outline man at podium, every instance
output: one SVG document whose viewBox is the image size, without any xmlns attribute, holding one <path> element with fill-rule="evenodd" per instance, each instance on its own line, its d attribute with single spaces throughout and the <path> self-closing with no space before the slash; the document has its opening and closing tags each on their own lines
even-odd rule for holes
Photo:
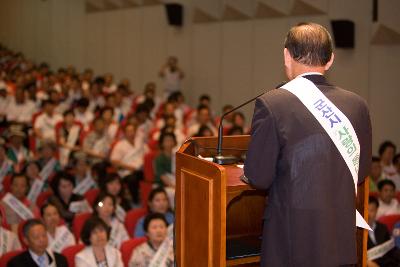
<svg viewBox="0 0 400 267">
<path fill-rule="evenodd" d="M 357 263 L 356 242 L 356 216 L 355 201 L 357 185 L 367 176 L 371 159 L 371 126 L 367 103 L 358 95 L 335 86 L 328 82 L 324 74 L 331 66 L 334 59 L 332 39 L 329 33 L 323 26 L 312 23 L 304 23 L 291 28 L 286 37 L 284 51 L 284 62 L 286 74 L 290 81 L 278 89 L 269 91 L 256 100 L 252 124 L 251 139 L 244 168 L 245 175 L 253 187 L 260 189 L 269 189 L 268 201 L 264 216 L 263 240 L 261 259 L 261 266 L 276 267 L 322 267 L 352 266 Z M 357 225 L 366 227 L 360 215 Z"/>
</svg>

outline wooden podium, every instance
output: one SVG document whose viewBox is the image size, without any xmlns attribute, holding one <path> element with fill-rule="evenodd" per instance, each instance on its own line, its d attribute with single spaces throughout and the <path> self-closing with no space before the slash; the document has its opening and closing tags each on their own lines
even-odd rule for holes
<svg viewBox="0 0 400 267">
<path fill-rule="evenodd" d="M 259 266 L 262 228 L 262 220 L 266 198 L 266 193 L 252 188 L 240 180 L 243 170 L 235 165 L 219 165 L 197 157 L 211 157 L 216 154 L 217 138 L 213 137 L 202 137 L 200 138 L 193 138 L 182 145 L 176 155 L 176 218 L 175 225 L 176 259 L 178 267 L 214 267 L 237 266 Z M 249 136 L 225 136 L 223 142 L 223 150 L 225 155 L 234 155 L 239 157 L 245 154 L 250 138 Z M 358 266 L 365 266 L 366 259 L 367 231 L 357 229 L 357 249 L 359 261 Z M 358 197 L 356 201 L 357 208 L 363 216 L 367 217 L 368 199 L 368 181 L 366 180 L 358 189 Z"/>
</svg>

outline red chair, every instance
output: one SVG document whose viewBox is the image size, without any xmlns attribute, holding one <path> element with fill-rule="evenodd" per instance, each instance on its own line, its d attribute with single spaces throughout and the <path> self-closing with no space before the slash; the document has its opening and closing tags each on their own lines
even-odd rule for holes
<svg viewBox="0 0 400 267">
<path fill-rule="evenodd" d="M 144 156 L 144 160 L 143 167 L 144 177 L 145 181 L 152 183 L 154 180 L 155 173 L 154 168 L 154 160 L 158 154 L 158 152 L 156 151 L 151 151 Z"/>
<path fill-rule="evenodd" d="M 378 199 L 379 197 L 379 193 L 377 192 L 369 192 L 369 196 L 372 196 Z"/>
<path fill-rule="evenodd" d="M 93 215 L 89 212 L 84 213 L 76 214 L 73 220 L 72 225 L 72 230 L 78 244 L 80 238 L 80 234 L 84 224 L 86 220 L 87 220 Z"/>
<path fill-rule="evenodd" d="M 2 183 L 3 185 L 3 191 L 6 192 L 10 192 L 11 183 L 11 179 L 12 175 L 6 175 L 3 179 Z"/>
<path fill-rule="evenodd" d="M 394 224 L 400 221 L 400 214 L 396 214 L 394 215 L 388 215 L 380 217 L 378 221 L 384 224 L 385 224 L 391 234 L 392 230 L 393 232 Z"/>
<path fill-rule="evenodd" d="M 21 250 L 17 250 L 15 251 L 11 251 L 4 254 L 0 257 L 0 267 L 7 267 L 8 262 L 13 258 L 16 256 L 17 256 L 23 252 L 25 251 Z"/>
<path fill-rule="evenodd" d="M 84 195 L 85 198 L 91 206 L 93 206 L 96 199 L 100 191 L 99 189 L 95 188 L 93 189 L 91 189 L 87 191 Z"/>
<path fill-rule="evenodd" d="M 139 209 L 134 209 L 127 212 L 126 215 L 124 222 L 125 227 L 131 237 L 134 237 L 134 233 L 137 222 L 139 219 L 147 214 L 147 210 L 143 208 L 137 208 Z"/>
<path fill-rule="evenodd" d="M 39 194 L 37 198 L 36 203 L 37 207 L 42 207 L 42 206 L 47 200 L 51 195 L 53 195 L 52 191 L 48 190 L 46 191 L 44 191 Z"/>
<path fill-rule="evenodd" d="M 65 256 L 67 260 L 68 264 L 69 267 L 75 267 L 75 255 L 79 253 L 80 251 L 84 249 L 85 245 L 83 244 L 79 244 L 71 246 L 70 246 L 64 249 L 63 249 L 61 254 Z"/>
<path fill-rule="evenodd" d="M 24 248 L 24 249 L 28 247 L 28 246 L 25 242 L 23 232 L 23 228 L 26 222 L 27 221 L 21 221 L 18 225 L 18 230 L 17 228 L 18 233 L 18 237 L 21 244 L 22 248 Z"/>
<path fill-rule="evenodd" d="M 2 227 L 8 230 L 12 229 L 11 228 L 9 224 L 7 222 L 4 209 L 3 206 L 0 205 L 0 209 L 1 221 L 0 223 Z"/>
<path fill-rule="evenodd" d="M 147 209 L 147 204 L 149 195 L 153 188 L 153 184 L 145 181 L 140 181 L 140 195 L 142 206 L 143 208 Z"/>
<path fill-rule="evenodd" d="M 134 249 L 139 245 L 140 245 L 146 241 L 148 239 L 145 237 L 138 237 L 140 238 L 136 238 L 130 239 L 122 243 L 120 249 L 122 255 L 122 259 L 125 267 L 129 267 L 129 262 L 132 255 Z"/>
</svg>

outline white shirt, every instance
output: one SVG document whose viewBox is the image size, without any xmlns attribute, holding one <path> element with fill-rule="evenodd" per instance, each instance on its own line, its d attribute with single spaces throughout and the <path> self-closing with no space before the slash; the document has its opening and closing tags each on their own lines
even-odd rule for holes
<svg viewBox="0 0 400 267">
<path fill-rule="evenodd" d="M 396 214 L 400 214 L 400 205 L 397 199 L 395 198 L 393 198 L 389 204 L 384 203 L 380 198 L 379 201 L 379 207 L 377 213 L 377 218 L 379 221 L 379 218 L 383 216 Z"/>
<path fill-rule="evenodd" d="M 29 252 L 32 258 L 39 267 L 44 266 L 49 266 L 49 258 L 47 254 L 48 253 L 45 253 L 42 255 L 44 260 L 43 262 L 44 262 L 42 266 L 40 263 L 39 256 L 40 258 L 40 256 L 36 254 L 32 251 L 29 248 Z"/>
<path fill-rule="evenodd" d="M 117 218 L 113 218 L 111 221 L 111 230 L 109 244 L 114 247 L 118 249 L 120 248 L 121 244 L 125 241 L 129 239 L 129 235 L 125 227 Z"/>
<path fill-rule="evenodd" d="M 39 130 L 41 133 L 43 138 L 55 141 L 55 127 L 57 123 L 63 120 L 63 117 L 59 114 L 53 114 L 51 117 L 45 113 L 39 115 L 35 121 L 35 122 L 34 126 L 35 130 Z"/>
<path fill-rule="evenodd" d="M 53 251 L 59 253 L 65 248 L 69 246 L 75 245 L 75 240 L 74 236 L 65 225 L 61 225 L 61 226 L 56 227 L 54 239 L 53 236 L 49 233 L 47 233 L 48 239 L 48 249 Z"/>
<path fill-rule="evenodd" d="M 81 113 L 77 110 L 76 109 L 74 113 L 75 115 L 75 120 L 79 122 L 84 126 L 84 130 L 87 131 L 89 130 L 90 125 L 94 118 L 94 116 L 93 112 L 89 111 L 89 109 L 87 109 L 86 112 L 82 113 Z"/>
<path fill-rule="evenodd" d="M 118 141 L 114 147 L 111 153 L 110 159 L 113 161 L 119 161 L 136 169 L 141 169 L 143 165 L 144 156 L 147 151 L 147 147 L 144 143 L 140 141 L 142 138 L 135 138 L 134 144 L 132 144 L 125 139 Z M 120 174 L 124 176 L 130 173 L 129 171 L 125 171 Z"/>
<path fill-rule="evenodd" d="M 18 238 L 16 234 L 0 226 L 0 256 L 8 252 L 17 250 L 21 249 L 21 245 Z"/>
<path fill-rule="evenodd" d="M 22 104 L 17 104 L 15 100 L 15 98 L 11 98 L 11 100 L 7 108 L 7 120 L 10 121 L 15 121 L 17 122 L 30 124 L 32 120 L 32 116 L 36 111 L 36 107 L 35 103 L 29 100 L 27 100 Z"/>
<path fill-rule="evenodd" d="M 393 164 L 392 164 L 388 166 L 382 166 L 382 176 L 388 179 L 393 181 L 395 183 L 396 189 L 398 192 L 400 189 L 400 174 L 396 172 L 398 171 L 397 170 Z"/>
</svg>

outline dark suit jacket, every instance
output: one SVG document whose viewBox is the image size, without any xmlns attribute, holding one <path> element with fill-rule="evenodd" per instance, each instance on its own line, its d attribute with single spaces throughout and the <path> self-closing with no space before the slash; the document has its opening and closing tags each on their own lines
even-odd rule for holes
<svg viewBox="0 0 400 267">
<path fill-rule="evenodd" d="M 26 250 L 26 251 L 17 256 L 13 258 L 8 262 L 7 267 L 39 267 L 33 259 L 30 254 L 28 250 Z M 55 258 L 56 264 L 57 267 L 68 267 L 68 264 L 66 258 L 62 255 L 57 253 L 53 253 Z M 49 261 L 51 264 L 51 259 L 48 255 L 50 261 Z"/>
<path fill-rule="evenodd" d="M 269 190 L 268 204 L 265 209 L 261 266 L 276 267 L 321 267 L 337 266 L 356 263 L 355 189 L 351 173 L 333 142 L 318 122 L 295 95 L 283 89 L 276 89 L 268 92 L 256 100 L 252 124 L 251 139 L 248 150 L 244 170 L 246 176 L 254 187 Z M 369 170 L 371 158 L 371 125 L 367 104 L 362 98 L 353 93 L 331 85 L 321 75 L 310 75 L 305 77 L 312 81 L 350 120 L 358 137 L 361 148 L 359 176 L 359 182 L 363 181 Z"/>
<path fill-rule="evenodd" d="M 373 260 L 381 267 L 399 267 L 400 265 L 400 251 L 398 248 L 394 248 L 380 258 Z M 377 243 L 375 245 L 370 238 L 369 236 L 368 239 L 368 246 L 367 244 L 368 249 L 373 248 L 373 247 L 381 244 L 387 241 L 391 238 L 391 236 L 386 226 L 386 225 L 376 222 L 376 226 L 374 230 L 375 238 Z"/>
</svg>

